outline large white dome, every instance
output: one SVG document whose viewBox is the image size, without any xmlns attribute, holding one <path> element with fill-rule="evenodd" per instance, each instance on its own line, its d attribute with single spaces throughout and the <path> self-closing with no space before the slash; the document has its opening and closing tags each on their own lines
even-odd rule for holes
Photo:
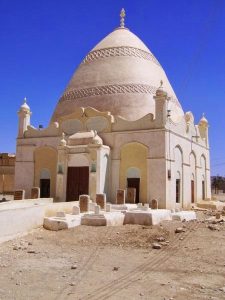
<svg viewBox="0 0 225 300">
<path fill-rule="evenodd" d="M 56 121 L 61 117 L 72 113 L 79 107 L 92 107 L 100 111 L 109 111 L 114 115 L 119 115 L 129 120 L 135 120 L 140 118 L 149 113 L 155 113 L 155 101 L 153 97 L 162 79 L 164 88 L 170 97 L 170 108 L 172 111 L 172 116 L 176 118 L 183 115 L 183 111 L 162 67 L 156 58 L 140 39 L 126 28 L 119 27 L 107 36 L 95 47 L 88 54 L 75 72 L 66 89 L 59 101 L 56 108 L 51 121 Z"/>
</svg>

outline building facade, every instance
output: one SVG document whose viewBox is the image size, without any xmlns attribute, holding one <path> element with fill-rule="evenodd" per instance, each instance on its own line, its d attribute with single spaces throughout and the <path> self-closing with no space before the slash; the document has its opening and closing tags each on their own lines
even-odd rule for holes
<svg viewBox="0 0 225 300">
<path fill-rule="evenodd" d="M 14 185 L 15 167 L 15 161 L 16 159 L 15 154 L 5 153 L 0 153 L 0 193 L 4 195 L 5 194 L 13 194 L 14 192 Z"/>
<path fill-rule="evenodd" d="M 30 123 L 31 110 L 25 101 L 18 112 L 19 118 L 19 128 L 17 142 L 15 177 L 15 189 L 26 189 L 26 197 L 30 197 L 30 191 L 33 186 L 40 186 L 42 197 L 51 196 L 57 201 L 65 201 L 78 200 L 80 194 L 89 194 L 94 201 L 96 193 L 106 193 L 108 202 L 115 202 L 117 189 L 136 188 L 136 202 L 146 203 L 157 198 L 160 208 L 190 207 L 191 203 L 211 197 L 208 128 L 208 123 L 204 116 L 195 126 L 194 117 L 191 112 L 184 113 L 178 100 L 161 65 L 152 53 L 140 39 L 124 26 L 124 17 L 122 13 L 120 26 L 107 36 L 89 52 L 76 71 L 59 101 L 54 112 L 48 127 L 43 129 L 34 128 Z"/>
</svg>

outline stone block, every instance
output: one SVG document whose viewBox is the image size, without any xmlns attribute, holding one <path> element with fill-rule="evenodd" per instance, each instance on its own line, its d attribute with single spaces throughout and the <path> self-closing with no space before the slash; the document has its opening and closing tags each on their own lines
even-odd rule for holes
<svg viewBox="0 0 225 300">
<path fill-rule="evenodd" d="M 33 187 L 31 190 L 31 199 L 36 199 L 40 198 L 40 188 L 38 187 Z"/>
<path fill-rule="evenodd" d="M 149 207 L 144 205 L 142 208 L 143 211 L 148 211 L 149 209 Z"/>
<path fill-rule="evenodd" d="M 89 210 L 90 196 L 88 195 L 80 195 L 79 198 L 79 205 L 81 214 L 83 212 L 88 212 Z"/>
<path fill-rule="evenodd" d="M 14 193 L 14 200 L 24 200 L 25 198 L 25 190 L 16 190 Z"/>
<path fill-rule="evenodd" d="M 158 209 L 158 201 L 155 199 L 154 198 L 151 202 L 151 208 L 154 209 Z"/>
<path fill-rule="evenodd" d="M 111 212 L 111 204 L 107 203 L 109 204 L 106 204 L 106 212 Z"/>
<path fill-rule="evenodd" d="M 221 217 L 221 213 L 217 212 L 215 216 L 217 218 L 215 219 L 220 219 Z"/>
<path fill-rule="evenodd" d="M 105 210 L 106 208 L 106 194 L 96 194 L 96 204 L 100 206 L 102 210 Z"/>
<path fill-rule="evenodd" d="M 127 189 L 126 198 L 126 203 L 132 203 L 134 204 L 136 200 L 136 188 L 132 188 L 128 187 Z"/>
<path fill-rule="evenodd" d="M 79 215 L 80 213 L 80 208 L 77 206 L 73 206 L 72 211 L 72 215 Z"/>
<path fill-rule="evenodd" d="M 119 189 L 118 191 L 117 189 L 116 204 L 125 204 L 125 190 Z"/>
<path fill-rule="evenodd" d="M 171 212 L 172 218 L 173 220 L 182 221 L 186 220 L 187 221 L 196 220 L 197 218 L 196 213 L 193 211 L 180 211 L 178 212 Z"/>
<path fill-rule="evenodd" d="M 99 213 L 100 215 L 100 206 L 99 205 L 95 205 L 95 209 L 94 213 L 98 215 Z"/>
<path fill-rule="evenodd" d="M 138 203 L 137 206 L 140 210 L 143 206 L 142 203 Z"/>
<path fill-rule="evenodd" d="M 56 217 L 46 217 L 44 218 L 43 227 L 46 229 L 55 231 L 72 228 L 81 225 L 81 215 L 75 215 L 77 216 L 69 215 L 67 213 L 66 218 L 62 218 L 60 219 Z"/>
</svg>

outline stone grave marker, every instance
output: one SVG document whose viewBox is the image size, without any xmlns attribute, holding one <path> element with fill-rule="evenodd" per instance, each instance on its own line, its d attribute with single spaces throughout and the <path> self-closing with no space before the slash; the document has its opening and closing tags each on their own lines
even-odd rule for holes
<svg viewBox="0 0 225 300">
<path fill-rule="evenodd" d="M 116 204 L 125 204 L 125 190 L 119 189 L 118 191 L 117 189 Z"/>
<path fill-rule="evenodd" d="M 40 188 L 38 187 L 33 187 L 31 190 L 31 199 L 36 199 L 40 198 Z"/>
<path fill-rule="evenodd" d="M 77 206 L 73 206 L 72 209 L 72 215 L 79 215 L 80 213 L 80 208 Z"/>
<path fill-rule="evenodd" d="M 126 203 L 130 203 L 134 204 L 136 199 L 136 188 L 134 188 L 128 187 L 127 190 L 126 199 Z"/>
<path fill-rule="evenodd" d="M 107 203 L 106 206 L 106 212 L 111 212 L 111 204 Z"/>
<path fill-rule="evenodd" d="M 105 210 L 106 208 L 106 194 L 96 194 L 96 204 L 100 206 L 101 209 Z"/>
<path fill-rule="evenodd" d="M 16 190 L 14 193 L 14 200 L 21 200 L 25 199 L 25 190 Z"/>
<path fill-rule="evenodd" d="M 101 206 L 97 205 L 96 204 L 94 213 L 98 215 L 99 213 L 100 215 L 100 207 Z"/>
<path fill-rule="evenodd" d="M 89 207 L 90 197 L 89 195 L 80 195 L 79 198 L 79 202 L 80 210 L 81 214 L 83 212 L 87 212 L 89 211 Z"/>
<path fill-rule="evenodd" d="M 151 202 L 151 208 L 154 209 L 158 209 L 158 201 L 155 199 L 154 198 Z"/>
</svg>

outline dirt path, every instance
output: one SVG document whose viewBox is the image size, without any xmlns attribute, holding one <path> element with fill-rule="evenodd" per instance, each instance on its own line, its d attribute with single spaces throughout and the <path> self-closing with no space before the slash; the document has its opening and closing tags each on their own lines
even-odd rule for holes
<svg viewBox="0 0 225 300">
<path fill-rule="evenodd" d="M 66 299 L 98 300 L 105 299 L 152 299 L 156 300 L 171 299 L 225 299 L 225 259 L 225 224 L 218 225 L 219 231 L 208 230 L 206 223 L 194 222 L 185 222 L 185 232 L 175 234 L 173 229 L 184 225 L 184 223 L 174 222 L 165 222 L 160 226 L 149 227 L 128 225 L 119 227 L 90 227 L 82 226 L 68 231 L 54 232 L 39 230 L 19 239 L 2 244 L 0 250 L 0 299 L 53 299 L 57 300 Z M 164 236 L 169 242 L 159 250 L 154 250 L 151 246 L 156 237 Z"/>
</svg>

